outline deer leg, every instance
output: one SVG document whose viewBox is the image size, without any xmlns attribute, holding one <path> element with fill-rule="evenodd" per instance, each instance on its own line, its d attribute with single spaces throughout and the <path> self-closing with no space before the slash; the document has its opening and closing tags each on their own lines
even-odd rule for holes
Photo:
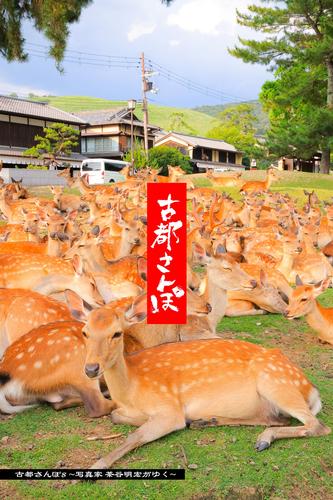
<svg viewBox="0 0 333 500">
<path fill-rule="evenodd" d="M 118 408 L 113 411 L 111 415 L 112 422 L 115 424 L 123 424 L 136 426 L 140 426 L 144 424 L 147 420 L 146 416 L 138 412 L 135 416 L 135 414 L 127 415 L 123 408 Z"/>
<path fill-rule="evenodd" d="M 59 402 L 51 403 L 51 407 L 52 406 L 54 410 L 58 411 L 69 408 L 83 405 L 83 400 L 79 397 L 68 397 L 63 399 L 63 400 Z"/>
<path fill-rule="evenodd" d="M 332 431 L 323 424 L 311 413 L 310 409 L 303 396 L 294 386 L 282 387 L 273 380 L 259 383 L 258 390 L 261 396 L 265 397 L 269 402 L 281 411 L 297 419 L 305 425 L 301 426 L 272 428 L 268 428 L 259 436 L 255 446 L 258 451 L 262 451 L 270 446 L 272 442 L 278 439 L 327 435 Z"/>
<path fill-rule="evenodd" d="M 132 450 L 137 448 L 145 444 L 153 441 L 174 431 L 185 428 L 185 421 L 183 413 L 171 413 L 169 414 L 162 414 L 151 417 L 140 427 L 134 432 L 130 434 L 121 446 L 99 460 L 92 465 L 91 469 L 104 469 L 108 468 L 126 454 Z"/>
<path fill-rule="evenodd" d="M 95 380 L 91 381 L 87 377 L 80 386 L 74 387 L 78 392 L 83 401 L 85 408 L 87 412 L 90 417 L 98 417 L 109 414 L 114 410 L 116 406 L 115 402 L 109 400 L 105 398 L 101 392 L 99 385 L 99 381 Z"/>
</svg>

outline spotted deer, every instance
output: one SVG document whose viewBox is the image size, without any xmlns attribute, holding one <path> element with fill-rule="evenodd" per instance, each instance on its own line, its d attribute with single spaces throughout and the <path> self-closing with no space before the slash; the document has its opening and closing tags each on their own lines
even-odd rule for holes
<svg viewBox="0 0 333 500">
<path fill-rule="evenodd" d="M 50 297 L 45 296 L 31 290 L 21 289 L 0 289 L 0 358 L 6 348 L 19 338 L 31 330 L 45 324 L 72 319 L 71 313 L 66 305 Z"/>
<path fill-rule="evenodd" d="M 207 178 L 213 182 L 215 184 L 219 186 L 226 187 L 240 187 L 243 183 L 241 179 L 242 172 L 235 172 L 234 175 L 216 175 L 213 171 L 213 169 L 207 169 Z"/>
<path fill-rule="evenodd" d="M 72 290 L 77 293 L 89 304 L 96 307 L 103 304 L 104 302 L 97 289 L 96 284 L 92 275 L 88 273 L 84 272 L 82 259 L 76 254 L 71 261 L 66 261 L 60 258 L 43 255 L 34 255 L 15 254 L 11 255 L 0 255 L 0 288 L 19 288 L 30 289 L 46 295 L 62 292 L 67 289 Z"/>
<path fill-rule="evenodd" d="M 73 320 L 50 323 L 32 330 L 18 339 L 8 347 L 0 363 L 0 411 L 9 414 L 20 412 L 28 409 L 39 402 L 44 401 L 51 403 L 56 410 L 76 405 L 83 401 L 88 415 L 92 417 L 97 417 L 108 414 L 115 407 L 114 403 L 104 398 L 100 390 L 98 380 L 90 380 L 85 374 L 83 368 L 86 355 L 84 339 L 82 335 L 82 323 Z"/>
<path fill-rule="evenodd" d="M 129 325 L 144 320 L 146 313 L 136 298 L 133 303 L 125 309 L 123 304 L 113 303 L 108 312 L 108 322 L 97 310 L 91 312 L 83 329 L 86 345 L 85 373 L 93 380 L 97 379 L 103 374 L 116 409 L 111 413 L 113 423 L 134 425 L 140 428 L 129 435 L 121 446 L 93 464 L 92 468 L 108 468 L 130 451 L 177 430 L 185 429 L 186 424 L 205 421 L 220 425 L 264 425 L 269 427 L 261 433 L 257 441 L 256 450 L 261 451 L 269 447 L 274 440 L 285 438 L 328 435 L 330 430 L 315 417 L 322 407 L 318 391 L 297 366 L 293 363 L 278 349 L 267 349 L 261 346 L 237 340 L 209 339 L 166 344 L 146 349 L 128 356 L 124 356 L 124 331 Z M 287 426 L 286 416 L 298 419 L 303 425 L 292 427 Z"/>
<path fill-rule="evenodd" d="M 304 316 L 310 327 L 318 334 L 318 338 L 323 341 L 333 345 L 333 308 L 325 308 L 315 299 L 329 286 L 330 280 L 328 279 L 322 281 L 314 285 L 304 284 L 298 274 L 296 277 L 296 287 L 293 291 L 289 299 L 289 304 L 284 314 L 287 319 L 294 319 Z"/>
</svg>

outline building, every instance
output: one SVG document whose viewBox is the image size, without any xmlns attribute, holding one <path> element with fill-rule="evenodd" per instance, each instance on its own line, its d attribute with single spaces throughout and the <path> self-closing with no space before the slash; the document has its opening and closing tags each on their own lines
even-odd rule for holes
<svg viewBox="0 0 333 500">
<path fill-rule="evenodd" d="M 283 157 L 278 160 L 278 169 L 280 170 L 297 171 L 317 173 L 320 172 L 321 152 L 317 152 L 317 153 L 313 155 L 310 159 L 306 160 L 298 158 L 292 157 Z"/>
<path fill-rule="evenodd" d="M 89 158 L 100 157 L 118 159 L 122 159 L 125 153 L 131 150 L 131 111 L 126 108 L 117 108 L 97 111 L 85 111 L 76 113 L 77 116 L 88 123 L 81 128 L 81 152 Z M 143 146 L 144 136 L 144 125 L 133 112 L 133 133 L 134 141 L 139 141 Z M 148 125 L 148 145 L 150 149 L 154 144 L 154 133 L 159 130 L 159 127 Z"/>
<path fill-rule="evenodd" d="M 84 120 L 72 114 L 53 107 L 43 102 L 37 102 L 25 99 L 20 99 L 12 97 L 0 96 L 0 159 L 4 167 L 20 166 L 25 167 L 29 164 L 40 165 L 44 164 L 43 160 L 29 157 L 24 157 L 23 153 L 26 149 L 35 145 L 34 137 L 37 135 L 43 135 L 43 128 L 51 125 L 56 122 L 60 122 L 70 125 L 74 128 L 78 129 L 85 124 Z M 80 143 L 70 157 L 61 157 L 62 161 L 74 167 L 78 167 L 84 158 L 80 153 Z"/>
<path fill-rule="evenodd" d="M 242 152 L 238 150 L 233 146 L 224 141 L 188 135 L 176 132 L 171 132 L 164 134 L 157 134 L 155 142 L 155 146 L 162 146 L 174 147 L 180 150 L 184 155 L 188 155 L 194 165 L 194 171 L 205 171 L 211 168 L 220 170 L 237 170 L 246 168 L 242 164 Z"/>
</svg>

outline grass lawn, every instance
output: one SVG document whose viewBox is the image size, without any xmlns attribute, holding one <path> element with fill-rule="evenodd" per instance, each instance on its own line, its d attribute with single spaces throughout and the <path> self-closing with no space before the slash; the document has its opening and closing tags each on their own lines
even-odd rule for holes
<svg viewBox="0 0 333 500">
<path fill-rule="evenodd" d="M 259 453 L 254 450 L 256 438 L 263 427 L 221 427 L 179 431 L 128 454 L 115 467 L 133 468 L 186 467 L 186 481 L 128 481 L 69 484 L 65 481 L 2 481 L 0 498 L 81 499 L 172 499 L 196 500 L 225 499 L 229 500 L 244 499 L 250 500 L 265 499 L 333 499 L 333 435 L 316 438 L 280 440 L 274 443 L 269 450 Z M 1 468 L 16 467 L 39 467 L 62 468 L 88 467 L 99 457 L 120 444 L 124 438 L 120 437 L 111 441 L 86 441 L 88 436 L 122 433 L 124 437 L 133 429 L 128 426 L 112 425 L 109 417 L 98 419 L 89 419 L 82 408 L 67 410 L 57 413 L 45 405 L 16 416 L 0 416 L 0 464 Z M 308 376 L 318 387 L 322 397 L 323 407 L 320 417 L 325 424 L 333 428 L 333 347 L 320 343 L 314 333 L 304 320 L 289 321 L 278 315 L 268 314 L 256 317 L 224 318 L 220 321 L 218 329 L 222 338 L 235 338 L 282 349 L 291 359 L 300 365 Z M 300 174 L 280 181 L 278 185 L 282 192 L 295 192 L 301 197 L 303 187 L 319 190 L 322 198 L 329 198 L 333 193 L 333 178 L 308 174 Z M 329 289 L 319 298 L 325 306 L 333 306 L 333 290 Z M 205 180 L 195 179 L 199 185 Z"/>
</svg>

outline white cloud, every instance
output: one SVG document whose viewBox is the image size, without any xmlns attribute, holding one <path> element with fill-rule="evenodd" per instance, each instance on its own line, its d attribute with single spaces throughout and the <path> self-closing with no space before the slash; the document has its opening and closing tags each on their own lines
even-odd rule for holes
<svg viewBox="0 0 333 500">
<path fill-rule="evenodd" d="M 222 32 L 224 33 L 233 34 L 236 23 L 236 9 L 234 3 L 229 0 L 200 0 L 192 0 L 179 8 L 175 13 L 169 14 L 167 20 L 167 24 L 171 26 L 176 26 L 186 31 L 193 32 L 198 32 L 207 35 L 218 35 Z M 245 6 L 246 2 L 242 0 L 237 3 L 237 7 L 242 11 Z"/>
<path fill-rule="evenodd" d="M 154 32 L 156 28 L 156 24 L 152 23 L 142 22 L 137 22 L 132 24 L 127 34 L 127 37 L 130 43 L 141 37 L 145 35 L 150 34 Z"/>
<path fill-rule="evenodd" d="M 16 93 L 20 96 L 24 96 L 30 93 L 37 95 L 51 95 L 54 93 L 49 90 L 37 88 L 33 86 L 26 85 L 14 84 L 0 78 L 0 94 Z"/>
<path fill-rule="evenodd" d="M 179 45 L 180 43 L 180 41 L 178 40 L 170 40 L 169 43 L 170 46 L 174 47 Z"/>
</svg>

